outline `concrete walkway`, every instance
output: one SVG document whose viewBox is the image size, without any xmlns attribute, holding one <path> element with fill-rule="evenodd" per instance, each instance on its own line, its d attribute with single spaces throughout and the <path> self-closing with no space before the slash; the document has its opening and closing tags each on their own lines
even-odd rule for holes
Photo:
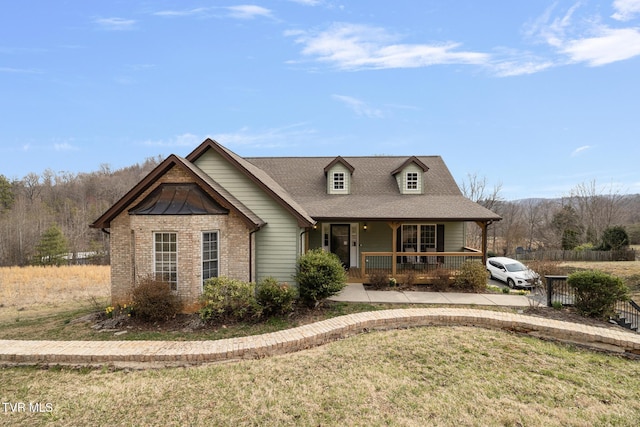
<svg viewBox="0 0 640 427">
<path fill-rule="evenodd" d="M 494 294 L 460 293 L 401 291 L 380 291 L 368 290 L 361 284 L 348 284 L 340 294 L 329 299 L 336 301 L 370 303 L 392 303 L 415 304 L 434 304 L 490 306 L 526 307 L 538 305 L 532 298 L 522 295 Z"/>
<path fill-rule="evenodd" d="M 253 359 L 303 350 L 367 331 L 424 326 L 467 326 L 506 330 L 562 342 L 573 343 L 595 349 L 609 351 L 640 358 L 640 335 L 618 327 L 599 327 L 510 312 L 454 307 L 454 304 L 521 307 L 530 305 L 529 297 L 511 295 L 368 291 L 361 285 L 349 285 L 342 293 L 332 299 L 337 301 L 430 304 L 449 304 L 449 307 L 416 308 L 375 311 L 351 314 L 281 331 L 253 336 L 210 341 L 48 341 L 0 340 L 0 365 L 39 365 L 108 366 L 142 368 L 190 365 L 244 359 Z"/>
</svg>

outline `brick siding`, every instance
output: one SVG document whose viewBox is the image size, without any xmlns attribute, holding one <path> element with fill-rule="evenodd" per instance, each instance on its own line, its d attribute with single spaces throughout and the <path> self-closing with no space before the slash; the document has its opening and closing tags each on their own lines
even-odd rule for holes
<svg viewBox="0 0 640 427">
<path fill-rule="evenodd" d="M 237 213 L 230 211 L 228 215 L 128 215 L 128 209 L 138 204 L 158 186 L 164 183 L 188 183 L 192 182 L 188 174 L 178 165 L 169 171 L 111 222 L 111 290 L 112 304 L 122 304 L 130 301 L 130 294 L 137 279 L 153 274 L 154 270 L 154 232 L 172 232 L 177 234 L 177 250 L 178 276 L 177 293 L 184 305 L 185 311 L 194 311 L 197 307 L 198 299 L 202 292 L 202 231 L 218 231 L 219 250 L 218 275 L 246 281 L 250 280 L 250 229 Z"/>
</svg>

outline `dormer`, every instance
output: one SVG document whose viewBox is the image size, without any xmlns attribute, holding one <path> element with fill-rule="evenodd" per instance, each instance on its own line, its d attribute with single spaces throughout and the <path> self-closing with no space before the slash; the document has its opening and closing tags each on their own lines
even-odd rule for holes
<svg viewBox="0 0 640 427">
<path fill-rule="evenodd" d="M 403 194 L 423 194 L 424 190 L 424 173 L 428 171 L 428 167 L 416 157 L 412 156 L 406 160 L 403 164 L 392 172 L 392 174 L 396 179 L 400 193 Z"/>
<path fill-rule="evenodd" d="M 341 157 L 339 155 L 323 169 L 326 177 L 327 187 L 327 194 L 350 194 L 351 186 L 351 181 L 354 167 Z"/>
</svg>

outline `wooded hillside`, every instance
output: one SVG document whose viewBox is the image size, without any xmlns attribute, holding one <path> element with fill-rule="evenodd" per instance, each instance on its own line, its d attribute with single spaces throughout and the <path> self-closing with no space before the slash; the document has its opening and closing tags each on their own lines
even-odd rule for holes
<svg viewBox="0 0 640 427">
<path fill-rule="evenodd" d="M 100 230 L 90 229 L 89 225 L 118 200 L 140 180 L 162 161 L 162 157 L 148 158 L 144 163 L 113 171 L 108 165 L 102 165 L 98 172 L 76 174 L 46 170 L 41 175 L 31 173 L 19 180 L 10 181 L 4 176 L 0 174 L 0 266 L 7 266 L 32 264 L 45 235 L 53 227 L 59 228 L 63 236 L 69 253 L 94 252 L 104 257 L 108 250 L 108 236 Z"/>
</svg>

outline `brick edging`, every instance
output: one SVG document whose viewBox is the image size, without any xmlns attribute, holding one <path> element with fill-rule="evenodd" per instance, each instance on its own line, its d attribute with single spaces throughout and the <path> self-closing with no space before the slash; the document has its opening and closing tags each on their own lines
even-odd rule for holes
<svg viewBox="0 0 640 427">
<path fill-rule="evenodd" d="M 605 350 L 630 355 L 640 355 L 640 335 L 620 329 L 599 327 L 520 314 L 476 309 L 448 308 L 413 308 L 387 310 L 350 314 L 286 330 L 253 336 L 210 341 L 36 341 L 0 340 L 0 363 L 11 364 L 44 365 L 70 364 L 75 365 L 118 365 L 135 364 L 167 366 L 197 364 L 242 359 L 252 359 L 293 352 L 317 346 L 373 329 L 389 329 L 426 326 L 469 326 L 508 330 L 563 342 L 573 343 L 600 350 Z"/>
</svg>

